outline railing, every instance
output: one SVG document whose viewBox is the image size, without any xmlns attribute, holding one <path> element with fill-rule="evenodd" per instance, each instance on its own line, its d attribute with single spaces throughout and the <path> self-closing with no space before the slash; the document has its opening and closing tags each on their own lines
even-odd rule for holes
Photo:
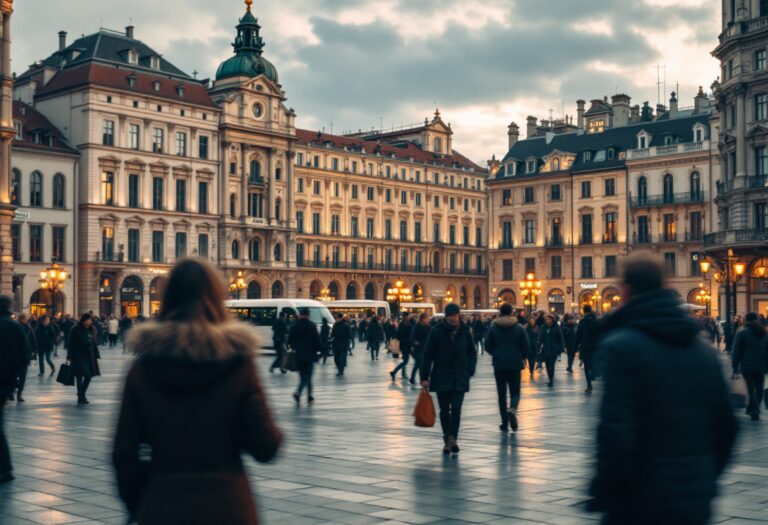
<svg viewBox="0 0 768 525">
<path fill-rule="evenodd" d="M 630 202 L 630 207 L 634 208 L 643 207 L 653 207 L 674 204 L 704 203 L 706 197 L 704 191 L 698 192 L 688 192 L 672 194 L 666 194 L 647 196 L 641 196 L 631 197 Z"/>
<path fill-rule="evenodd" d="M 489 269 L 485 268 L 480 270 L 476 269 L 457 269 L 449 272 L 448 269 L 442 272 L 438 269 L 433 272 L 433 266 L 415 265 L 388 264 L 374 263 L 367 263 L 336 262 L 328 260 L 324 261 L 310 260 L 304 260 L 297 264 L 298 267 L 321 269 L 362 270 L 414 273 L 456 273 L 466 275 L 473 275 L 482 276 L 487 275 Z"/>
<path fill-rule="evenodd" d="M 563 247 L 564 245 L 564 241 L 562 237 L 556 237 L 552 238 L 547 238 L 545 241 L 545 246 L 550 248 L 554 248 Z"/>
<path fill-rule="evenodd" d="M 594 240 L 592 236 L 587 237 L 583 236 L 579 236 L 579 244 L 582 245 L 590 245 L 594 244 Z"/>
<path fill-rule="evenodd" d="M 660 243 L 673 243 L 677 242 L 678 238 L 677 232 L 672 234 L 661 234 L 657 236 L 657 242 Z"/>
<path fill-rule="evenodd" d="M 619 239 L 615 236 L 604 236 L 602 240 L 602 244 L 617 244 Z"/>
<path fill-rule="evenodd" d="M 703 232 L 685 232 L 684 241 L 687 242 L 700 242 L 703 240 L 704 236 Z"/>
<path fill-rule="evenodd" d="M 511 241 L 500 241 L 498 244 L 498 249 L 513 249 L 514 247 L 514 242 L 510 240 Z"/>
<path fill-rule="evenodd" d="M 124 260 L 124 253 L 120 252 L 116 254 L 112 253 L 104 254 L 100 251 L 96 251 L 96 262 L 113 262 L 122 263 Z"/>
<path fill-rule="evenodd" d="M 253 176 L 249 176 L 248 180 L 248 184 L 251 185 L 263 185 L 265 184 L 265 180 L 263 177 L 259 176 L 255 177 Z"/>
<path fill-rule="evenodd" d="M 650 233 L 644 232 L 641 236 L 637 233 L 633 233 L 632 240 L 632 244 L 651 244 L 651 238 L 652 240 Z"/>
<path fill-rule="evenodd" d="M 662 145 L 646 148 L 629 150 L 629 159 L 642 159 L 660 156 L 672 155 L 681 152 L 700 151 L 705 149 L 705 145 L 708 144 L 708 140 L 681 144 Z"/>
<path fill-rule="evenodd" d="M 735 190 L 744 189 L 758 189 L 768 187 L 768 175 L 750 175 L 743 178 L 739 178 L 716 182 L 717 193 L 718 197 L 722 197 Z"/>
</svg>

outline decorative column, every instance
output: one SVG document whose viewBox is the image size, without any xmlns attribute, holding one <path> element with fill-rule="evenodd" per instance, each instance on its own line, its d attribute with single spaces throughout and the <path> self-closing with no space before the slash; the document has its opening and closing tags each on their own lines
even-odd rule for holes
<svg viewBox="0 0 768 525">
<path fill-rule="evenodd" d="M 275 165 L 274 158 L 277 151 L 273 148 L 267 148 L 267 176 L 266 180 L 268 185 L 267 190 L 267 209 L 268 225 L 274 225 L 276 219 L 275 212 L 275 203 L 276 199 L 275 192 L 274 163 Z"/>
<path fill-rule="evenodd" d="M 248 174 L 246 166 L 246 151 L 248 146 L 245 143 L 240 144 L 241 154 L 241 168 L 240 172 L 241 176 L 241 210 L 240 217 L 244 219 L 248 214 L 247 201 L 248 203 Z"/>
<path fill-rule="evenodd" d="M 0 0 L 0 15 L 2 19 L 2 45 L 0 55 L 0 294 L 7 295 L 12 295 L 13 281 L 13 260 L 11 234 L 11 226 L 15 213 L 15 209 L 10 200 L 11 164 L 11 142 L 15 134 L 13 125 L 12 106 L 12 94 L 13 80 L 11 76 L 11 36 L 10 29 L 11 15 L 13 11 L 13 0 Z"/>
<path fill-rule="evenodd" d="M 746 96 L 746 86 L 742 84 L 738 87 L 736 104 L 737 118 L 735 134 L 736 136 L 736 178 L 744 178 L 746 175 Z"/>
</svg>

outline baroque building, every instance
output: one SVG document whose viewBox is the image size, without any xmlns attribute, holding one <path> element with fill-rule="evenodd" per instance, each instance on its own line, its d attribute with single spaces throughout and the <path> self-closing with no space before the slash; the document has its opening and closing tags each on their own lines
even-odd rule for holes
<svg viewBox="0 0 768 525">
<path fill-rule="evenodd" d="M 15 208 L 11 201 L 11 142 L 15 134 L 13 123 L 12 97 L 13 81 L 11 66 L 11 19 L 13 11 L 13 0 L 0 0 L 0 294 L 11 295 L 13 286 L 13 256 L 11 248 L 11 227 Z"/>
</svg>

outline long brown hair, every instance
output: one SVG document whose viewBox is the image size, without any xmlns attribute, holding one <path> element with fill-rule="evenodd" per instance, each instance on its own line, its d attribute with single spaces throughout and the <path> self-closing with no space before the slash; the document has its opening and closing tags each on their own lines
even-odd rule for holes
<svg viewBox="0 0 768 525">
<path fill-rule="evenodd" d="M 209 263 L 198 259 L 182 259 L 172 270 L 163 295 L 163 300 L 159 315 L 159 319 L 163 321 L 190 321 L 203 323 L 218 324 L 224 322 L 228 319 L 224 304 L 226 294 L 223 280 L 216 268 Z"/>
</svg>

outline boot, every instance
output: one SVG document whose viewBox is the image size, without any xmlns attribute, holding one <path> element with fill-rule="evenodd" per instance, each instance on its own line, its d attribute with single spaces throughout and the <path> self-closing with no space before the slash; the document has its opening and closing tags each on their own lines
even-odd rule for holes
<svg viewBox="0 0 768 525">
<path fill-rule="evenodd" d="M 22 394 L 18 394 L 16 399 L 17 403 L 21 403 L 25 402 L 24 398 L 20 395 Z"/>
<path fill-rule="evenodd" d="M 451 447 L 449 443 L 449 439 L 448 435 L 443 437 L 444 441 L 443 454 L 448 455 L 451 453 Z"/>
<path fill-rule="evenodd" d="M 448 440 L 448 444 L 450 447 L 450 452 L 454 454 L 455 454 L 459 453 L 460 449 L 457 443 L 457 441 L 455 437 L 449 436 Z"/>
<path fill-rule="evenodd" d="M 518 430 L 518 423 L 517 410 L 511 406 L 508 410 L 508 417 L 509 425 L 512 431 L 515 432 Z"/>
</svg>

